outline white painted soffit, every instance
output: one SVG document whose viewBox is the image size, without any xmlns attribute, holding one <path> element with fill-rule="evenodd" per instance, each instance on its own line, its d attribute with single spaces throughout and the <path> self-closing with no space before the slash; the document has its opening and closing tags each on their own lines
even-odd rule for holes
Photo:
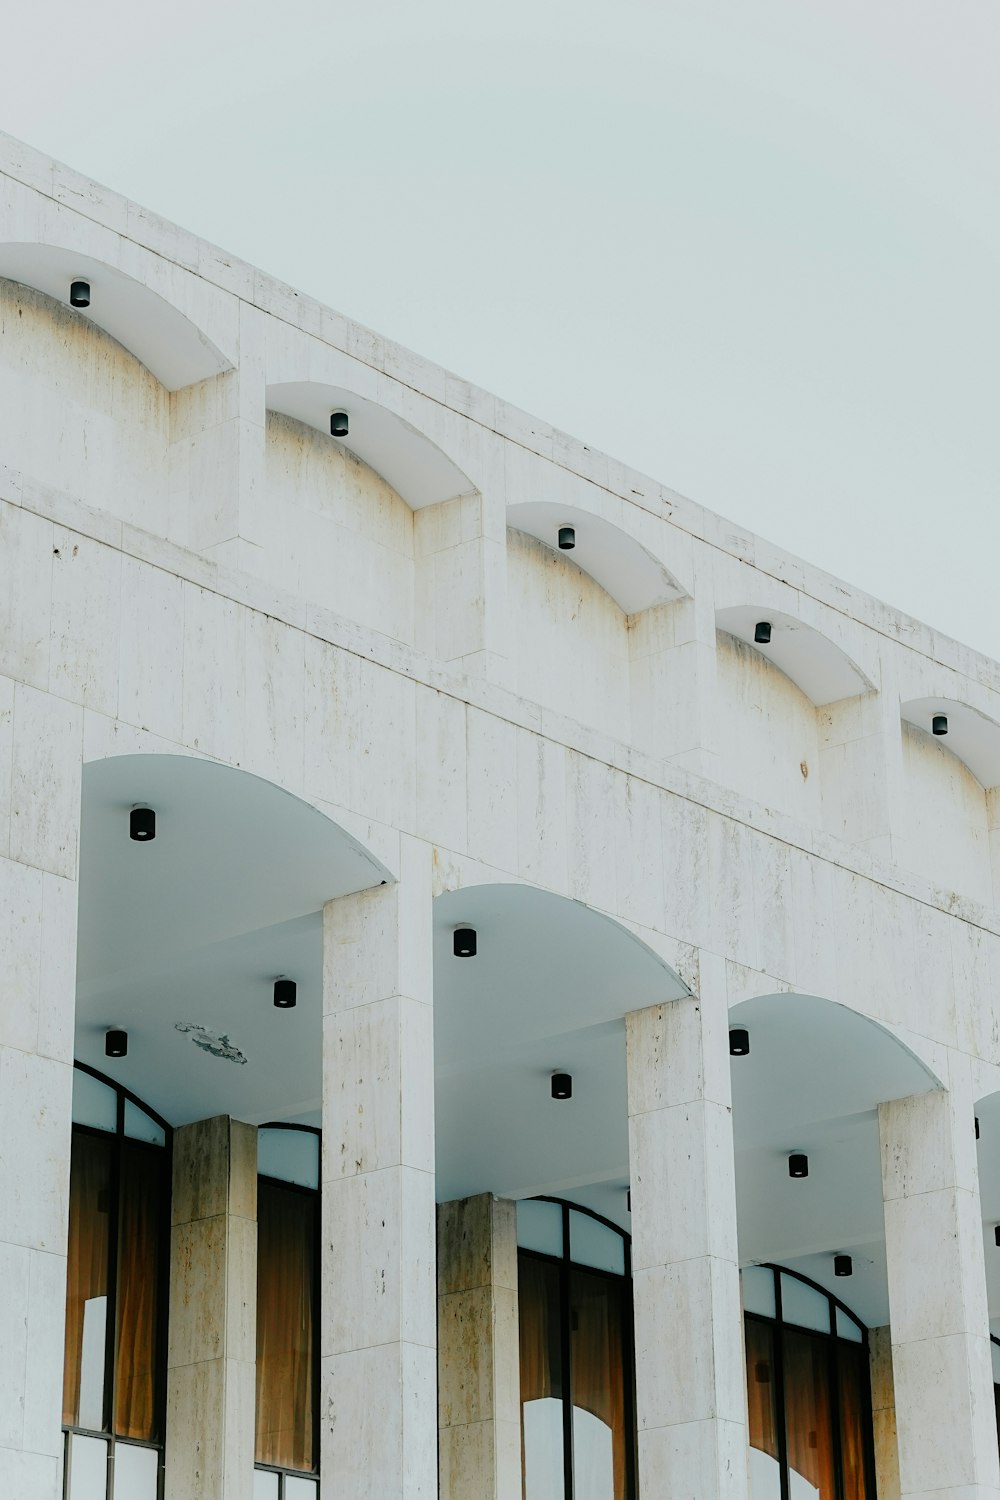
<svg viewBox="0 0 1000 1500">
<path fill-rule="evenodd" d="M 476 487 L 469 477 L 429 438 L 387 408 L 343 388 L 316 382 L 288 382 L 267 385 L 267 409 L 288 416 L 314 428 L 358 457 L 379 475 L 415 510 L 475 492 Z M 330 416 L 334 410 L 345 410 L 349 418 L 349 433 L 344 439 L 330 437 Z"/>
<path fill-rule="evenodd" d="M 928 734 L 932 734 L 932 718 L 943 713 L 948 719 L 948 735 L 935 737 L 935 743 L 961 760 L 986 789 L 1000 785 L 1000 723 L 972 708 L 955 700 L 942 697 L 913 699 L 902 703 L 900 710 L 902 720 Z"/>
<path fill-rule="evenodd" d="M 816 629 L 789 615 L 762 605 L 741 605 L 718 610 L 716 616 L 717 628 L 748 644 L 783 671 L 817 707 L 870 691 L 872 685 L 859 666 L 833 641 Z M 758 621 L 768 621 L 772 627 L 771 643 L 757 646 L 753 638 Z"/>
<path fill-rule="evenodd" d="M 68 307 L 70 283 L 77 278 L 91 283 L 91 306 L 73 311 L 104 330 L 145 365 L 167 390 L 175 391 L 231 368 L 229 362 L 193 321 L 148 286 L 105 263 L 63 247 L 28 243 L 0 244 L 0 276 L 40 291 Z"/>
<path fill-rule="evenodd" d="M 662 563 L 626 531 L 611 522 L 584 509 L 546 501 L 530 501 L 507 506 L 507 521 L 509 526 L 532 536 L 573 563 L 593 578 L 619 605 L 626 614 L 635 614 L 651 607 L 683 597 L 685 591 Z M 575 527 L 576 543 L 574 549 L 560 552 L 558 546 L 558 528 L 568 525 Z"/>
</svg>

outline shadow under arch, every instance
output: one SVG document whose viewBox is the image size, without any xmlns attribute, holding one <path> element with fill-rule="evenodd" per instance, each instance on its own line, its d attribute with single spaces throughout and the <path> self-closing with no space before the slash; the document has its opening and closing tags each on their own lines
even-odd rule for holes
<svg viewBox="0 0 1000 1500">
<path fill-rule="evenodd" d="M 77 278 L 88 280 L 91 286 L 91 306 L 73 311 L 101 328 L 138 359 L 168 391 L 176 391 L 232 368 L 232 363 L 190 313 L 142 281 L 135 278 L 110 263 L 80 254 L 71 247 L 49 243 L 0 243 L 0 277 L 28 286 L 67 307 L 70 283 Z"/>
<path fill-rule="evenodd" d="M 133 754 L 88 763 L 83 767 L 75 1055 L 83 1062 L 110 1072 L 174 1125 L 224 1112 L 251 1123 L 317 1111 L 321 1100 L 322 908 L 326 901 L 392 878 L 377 859 L 325 814 L 269 781 L 217 762 L 183 755 Z M 131 841 L 128 812 L 135 804 L 154 808 L 157 834 L 151 844 Z M 115 1026 L 129 1032 L 128 1056 L 112 1062 L 104 1057 L 104 1033 Z M 272 982 L 285 974 L 298 984 L 295 1009 L 275 1009 Z"/>
<path fill-rule="evenodd" d="M 936 698 L 924 697 L 903 702 L 900 706 L 900 720 L 930 737 L 934 715 L 943 714 L 947 719 L 947 735 L 934 737 L 934 745 L 956 756 L 968 769 L 985 790 L 1000 785 L 1000 722 L 958 700 L 945 697 Z"/>
<path fill-rule="evenodd" d="M 626 529 L 607 518 L 581 507 L 548 501 L 528 501 L 508 505 L 507 526 L 530 535 L 554 551 L 558 551 L 558 531 L 561 526 L 572 525 L 576 533 L 574 549 L 557 553 L 591 576 L 615 601 L 625 614 L 632 614 L 685 597 L 686 591 L 676 577 Z"/>
<path fill-rule="evenodd" d="M 823 632 L 793 616 L 765 605 L 744 604 L 720 609 L 716 613 L 716 628 L 748 645 L 783 672 L 818 707 L 871 691 L 874 685 L 859 664 L 839 645 Z M 759 621 L 769 622 L 772 628 L 770 643 L 763 645 L 755 644 L 755 627 Z"/>
</svg>

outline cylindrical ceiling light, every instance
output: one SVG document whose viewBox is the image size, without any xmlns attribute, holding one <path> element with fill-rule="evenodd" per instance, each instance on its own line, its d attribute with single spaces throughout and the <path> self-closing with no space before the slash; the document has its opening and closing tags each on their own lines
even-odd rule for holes
<svg viewBox="0 0 1000 1500">
<path fill-rule="evenodd" d="M 748 1030 L 744 1028 L 731 1028 L 729 1032 L 729 1050 L 731 1056 L 744 1056 L 750 1053 L 750 1042 Z"/>
<path fill-rule="evenodd" d="M 572 550 L 575 546 L 575 527 L 566 525 L 558 528 L 558 545 L 561 550 Z"/>
<path fill-rule="evenodd" d="M 998 1247 L 1000 1247 L 1000 1223 L 995 1228 L 995 1242 Z"/>
<path fill-rule="evenodd" d="M 788 1158 L 788 1170 L 790 1178 L 807 1178 L 809 1173 L 808 1156 L 803 1153 L 791 1153 Z"/>
<path fill-rule="evenodd" d="M 948 732 L 948 720 L 946 715 L 942 714 L 933 715 L 932 722 L 932 731 L 935 736 L 945 736 Z"/>
<path fill-rule="evenodd" d="M 347 412 L 343 410 L 338 410 L 331 413 L 330 422 L 330 427 L 331 435 L 335 437 L 343 437 L 348 435 L 349 429 L 349 417 Z"/>
<path fill-rule="evenodd" d="M 130 813 L 129 831 L 131 840 L 136 841 L 151 842 L 155 837 L 155 812 L 149 807 L 133 807 Z"/>
<path fill-rule="evenodd" d="M 847 1254 L 836 1254 L 834 1257 L 834 1273 L 836 1277 L 849 1277 L 853 1275 L 853 1264 L 852 1257 Z"/>
<path fill-rule="evenodd" d="M 466 957 L 477 956 L 477 935 L 476 930 L 469 927 L 459 927 L 454 930 L 453 937 L 453 952 L 456 957 Z"/>
<path fill-rule="evenodd" d="M 771 642 L 772 630 L 772 626 L 770 622 L 766 621 L 758 621 L 755 626 L 754 637 L 755 644 L 768 644 Z"/>
<path fill-rule="evenodd" d="M 84 308 L 90 306 L 91 296 L 91 290 L 89 282 L 81 279 L 71 281 L 70 294 L 70 304 L 75 307 Z"/>
<path fill-rule="evenodd" d="M 555 1100 L 565 1100 L 572 1098 L 572 1078 L 570 1074 L 563 1072 L 556 1072 L 551 1075 L 551 1097 Z"/>
<path fill-rule="evenodd" d="M 297 987 L 295 981 L 283 976 L 274 980 L 273 995 L 273 1003 L 276 1008 L 295 1008 L 297 1001 Z"/>
<path fill-rule="evenodd" d="M 106 1032 L 105 1041 L 105 1055 L 110 1058 L 121 1058 L 127 1056 L 128 1041 L 127 1032 L 120 1029 L 111 1029 Z"/>
</svg>

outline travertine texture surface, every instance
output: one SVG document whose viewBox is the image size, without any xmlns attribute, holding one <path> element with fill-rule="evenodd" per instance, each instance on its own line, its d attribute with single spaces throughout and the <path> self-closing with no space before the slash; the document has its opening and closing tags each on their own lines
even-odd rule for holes
<svg viewBox="0 0 1000 1500">
<path fill-rule="evenodd" d="M 897 1439 L 895 1401 L 892 1366 L 891 1329 L 887 1325 L 869 1330 L 869 1343 L 874 1450 L 877 1500 L 900 1500 L 899 1461 Z"/>
</svg>

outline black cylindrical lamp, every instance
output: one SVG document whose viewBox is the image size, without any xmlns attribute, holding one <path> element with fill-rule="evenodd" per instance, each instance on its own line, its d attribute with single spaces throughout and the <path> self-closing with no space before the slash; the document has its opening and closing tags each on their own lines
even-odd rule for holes
<svg viewBox="0 0 1000 1500">
<path fill-rule="evenodd" d="M 803 1153 L 791 1153 L 788 1158 L 788 1170 L 790 1178 L 807 1178 L 809 1172 L 808 1159 L 807 1155 Z"/>
<path fill-rule="evenodd" d="M 932 731 L 935 736 L 945 736 L 948 732 L 948 720 L 946 715 L 942 714 L 932 716 Z"/>
<path fill-rule="evenodd" d="M 127 1032 L 119 1029 L 111 1029 L 106 1032 L 105 1041 L 105 1055 L 110 1058 L 121 1058 L 127 1056 L 128 1040 Z"/>
<path fill-rule="evenodd" d="M 572 1098 L 572 1075 L 562 1072 L 556 1072 L 551 1075 L 551 1097 L 555 1100 L 565 1100 Z"/>
<path fill-rule="evenodd" d="M 575 546 L 575 527 L 566 525 L 558 528 L 558 545 L 561 550 L 572 550 Z"/>
<path fill-rule="evenodd" d="M 771 642 L 772 630 L 772 626 L 770 622 L 766 621 L 758 621 L 755 626 L 754 637 L 755 644 L 768 644 Z"/>
<path fill-rule="evenodd" d="M 273 996 L 273 1003 L 276 1008 L 295 1008 L 297 1001 L 297 987 L 295 981 L 285 977 L 279 977 L 274 981 Z"/>
<path fill-rule="evenodd" d="M 90 282 L 80 279 L 71 281 L 70 294 L 70 304 L 75 307 L 84 308 L 90 306 L 91 296 Z"/>
<path fill-rule="evenodd" d="M 467 957 L 476 956 L 477 950 L 477 935 L 476 930 L 469 927 L 462 927 L 454 929 L 453 940 L 453 952 L 456 957 Z"/>
<path fill-rule="evenodd" d="M 1000 1223 L 995 1228 L 995 1242 L 998 1247 L 1000 1247 Z"/>
<path fill-rule="evenodd" d="M 155 812 L 147 807 L 134 807 L 130 813 L 130 839 L 136 841 L 151 842 L 155 837 Z"/>
<path fill-rule="evenodd" d="M 729 1050 L 731 1056 L 744 1056 L 749 1054 L 750 1048 L 749 1032 L 744 1028 L 731 1028 L 729 1032 Z"/>
<path fill-rule="evenodd" d="M 348 435 L 349 429 L 349 417 L 347 412 L 343 410 L 338 410 L 331 413 L 330 422 L 330 427 L 331 435 L 335 437 L 343 437 Z"/>
<path fill-rule="evenodd" d="M 834 1273 L 836 1277 L 849 1277 L 853 1275 L 853 1265 L 852 1256 L 845 1254 L 836 1254 L 834 1257 Z"/>
</svg>

